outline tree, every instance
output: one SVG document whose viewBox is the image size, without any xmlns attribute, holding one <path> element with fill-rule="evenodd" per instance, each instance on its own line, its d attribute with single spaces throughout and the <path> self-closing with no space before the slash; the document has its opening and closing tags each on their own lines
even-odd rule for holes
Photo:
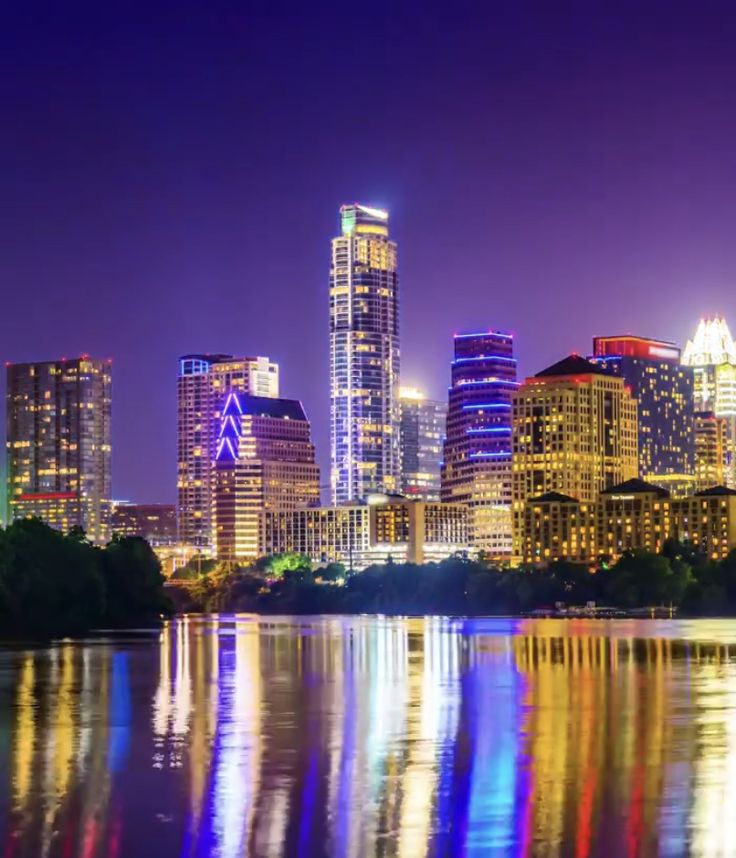
<svg viewBox="0 0 736 858">
<path fill-rule="evenodd" d="M 103 588 L 99 573 L 99 551 L 90 545 L 80 532 L 66 536 L 37 519 L 24 519 L 14 522 L 0 534 L 0 632 L 3 636 L 29 638 L 50 638 L 83 633 L 100 622 L 103 610 Z"/>
<path fill-rule="evenodd" d="M 312 564 L 310 559 L 307 555 L 295 552 L 288 552 L 284 553 L 272 555 L 268 557 L 262 558 L 256 563 L 256 568 L 266 573 L 269 577 L 276 578 L 282 578 L 288 573 L 302 573 L 311 572 L 312 568 Z"/>
<path fill-rule="evenodd" d="M 626 608 L 630 608 L 680 603 L 691 578 L 691 567 L 682 559 L 670 560 L 664 556 L 645 551 L 632 551 L 623 555 L 613 567 L 601 573 L 604 581 L 604 592 L 613 604 Z"/>
<path fill-rule="evenodd" d="M 102 574 L 106 594 L 105 623 L 116 628 L 148 623 L 169 612 L 171 608 L 163 592 L 164 579 L 159 561 L 149 544 L 141 537 L 125 537 L 115 536 L 102 553 Z"/>
</svg>

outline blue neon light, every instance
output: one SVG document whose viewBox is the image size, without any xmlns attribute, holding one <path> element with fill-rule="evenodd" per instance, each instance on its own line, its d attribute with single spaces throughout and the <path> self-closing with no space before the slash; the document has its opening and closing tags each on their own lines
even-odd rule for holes
<svg viewBox="0 0 736 858">
<path fill-rule="evenodd" d="M 499 355 L 480 355 L 482 356 L 473 357 L 457 358 L 452 361 L 453 365 L 471 362 L 494 360 L 507 362 L 516 363 L 516 358 Z"/>
<path fill-rule="evenodd" d="M 466 430 L 467 434 L 476 434 L 497 433 L 509 433 L 512 431 L 511 427 L 507 427 L 502 427 L 471 428 Z"/>
<path fill-rule="evenodd" d="M 470 454 L 470 458 L 492 458 L 511 457 L 511 451 L 510 451 L 494 452 L 476 452 Z"/>
<path fill-rule="evenodd" d="M 455 339 L 466 338 L 472 338 L 484 336 L 491 336 L 509 340 L 513 340 L 513 335 L 491 330 L 472 333 L 456 334 L 454 336 Z"/>
<path fill-rule="evenodd" d="M 463 410 L 467 410 L 504 409 L 511 409 L 511 403 L 480 403 L 478 404 L 468 404 L 463 406 Z"/>
<path fill-rule="evenodd" d="M 223 414 L 227 414 L 231 403 L 234 402 L 236 406 L 238 413 L 242 415 L 243 411 L 237 394 L 232 390 L 228 395 L 223 410 Z"/>
</svg>

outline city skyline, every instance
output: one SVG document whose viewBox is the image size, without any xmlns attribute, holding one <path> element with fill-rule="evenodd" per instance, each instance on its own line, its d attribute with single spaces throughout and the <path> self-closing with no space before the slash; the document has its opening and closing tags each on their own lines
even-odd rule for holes
<svg viewBox="0 0 736 858">
<path fill-rule="evenodd" d="M 176 458 L 176 414 L 173 419 L 174 436 L 171 455 L 174 471 L 171 484 L 162 488 L 163 500 L 158 495 L 154 498 L 135 491 L 131 494 L 124 494 L 119 491 L 114 483 L 111 501 L 138 504 L 164 504 L 177 502 Z M 282 368 L 277 361 L 268 357 L 250 358 L 234 357 L 230 353 L 213 352 L 181 355 L 176 359 L 176 363 L 179 367 L 179 379 L 181 379 L 181 369 L 182 361 L 195 358 L 210 360 L 214 366 L 218 363 L 229 364 L 236 364 L 249 361 L 265 361 L 276 370 L 276 391 L 280 390 Z M 321 449 L 319 444 L 315 439 L 316 457 L 317 463 L 322 473 L 321 487 L 324 493 L 328 487 L 325 481 L 325 477 L 329 472 L 329 443 L 326 443 L 326 450 Z M 702 316 L 696 324 L 691 325 L 691 334 L 682 340 L 687 343 L 696 330 L 712 320 L 723 322 L 728 329 L 728 320 L 723 314 L 716 313 Z M 639 340 L 646 341 L 651 339 L 647 336 L 643 336 L 634 330 L 620 333 L 612 337 L 596 334 L 588 334 L 587 339 L 619 339 L 632 337 Z M 72 364 L 76 361 L 85 359 L 89 356 L 85 353 L 77 357 L 47 358 L 28 362 L 39 364 L 47 363 Z M 304 398 L 297 395 L 293 397 L 303 406 L 312 427 L 313 437 L 320 433 L 313 430 L 315 426 L 319 427 L 320 422 L 324 422 L 324 415 L 314 417 L 304 403 Z M 525 366 L 523 354 L 516 351 L 520 379 L 527 374 L 526 370 L 521 368 Z M 476 335 L 477 331 L 455 331 L 450 338 L 451 344 L 457 337 Z M 7 451 L 3 445 L 4 458 L 0 472 L 4 476 L 7 472 Z M 453 352 L 447 362 L 447 368 L 448 380 L 451 380 L 451 372 Z M 659 340 L 669 344 L 680 349 L 680 342 L 673 340 Z M 16 365 L 21 365 L 21 362 L 5 361 L 6 368 Z M 115 464 L 116 456 L 112 455 L 112 471 L 114 475 L 116 469 Z M 589 346 L 587 350 L 582 349 L 580 353 L 591 354 L 591 350 Z M 115 362 L 111 358 L 106 358 L 105 362 L 111 365 Z M 400 378 L 402 387 L 411 386 Z M 445 398 L 452 385 L 448 384 L 445 390 Z M 5 375 L 1 374 L 2 381 L 5 385 Z M 572 355 L 578 355 L 576 351 L 568 351 Z M 426 386 L 432 390 L 433 386 L 430 382 Z M 112 423 L 114 433 L 115 422 L 113 418 Z M 509 332 L 514 337 L 516 341 L 515 333 Z M 5 421 L 3 421 L 3 430 L 5 430 Z M 489 328 L 489 333 L 494 333 Z M 528 374 L 534 374 L 533 370 Z M 239 388 L 236 383 L 235 389 Z"/>
<path fill-rule="evenodd" d="M 312 422 L 323 474 L 329 466 L 326 281 L 338 205 L 355 200 L 391 211 L 392 233 L 400 246 L 402 382 L 420 387 L 431 399 L 445 400 L 453 333 L 485 326 L 515 332 L 522 376 L 575 351 L 586 354 L 592 335 L 626 331 L 685 344 L 702 314 L 735 318 L 736 247 L 732 243 L 733 178 L 736 173 L 733 50 L 736 20 L 713 9 L 619 7 L 615 16 L 579 3 L 566 15 L 519 7 L 453 10 L 451 27 L 438 9 L 424 8 L 420 16 L 380 3 L 371 10 L 293 7 L 294 19 L 268 10 L 248 20 L 218 3 L 164 14 L 148 32 L 136 11 L 96 8 L 88 17 L 10 9 L 7 82 L 14 119 L 0 143 L 8 173 L 0 359 L 21 362 L 87 353 L 115 360 L 114 485 L 117 496 L 140 502 L 175 501 L 175 393 L 170 382 L 180 355 L 201 351 L 267 355 L 281 366 L 283 395 L 301 399 Z M 373 57 L 370 76 L 345 75 L 342 52 L 331 48 L 348 40 L 355 55 Z M 366 125 L 364 107 L 381 94 Z M 33 337 L 25 323 L 32 300 Z M 318 134 L 297 133 L 314 122 Z"/>
</svg>

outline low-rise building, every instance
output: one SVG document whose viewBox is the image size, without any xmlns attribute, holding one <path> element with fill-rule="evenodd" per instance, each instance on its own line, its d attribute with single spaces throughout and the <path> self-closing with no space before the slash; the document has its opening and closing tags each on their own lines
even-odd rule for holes
<svg viewBox="0 0 736 858">
<path fill-rule="evenodd" d="M 661 487 L 638 479 L 632 479 L 602 491 L 595 506 L 596 516 L 596 528 L 595 551 L 598 557 L 617 558 L 627 551 L 640 549 L 659 553 L 666 539 L 672 536 L 669 493 Z"/>
<path fill-rule="evenodd" d="M 674 534 L 679 541 L 691 543 L 712 559 L 722 559 L 736 547 L 736 491 L 721 485 L 696 493 L 694 497 L 672 500 L 672 526 Z"/>
<path fill-rule="evenodd" d="M 588 561 L 595 549 L 594 519 L 592 505 L 580 502 L 576 499 L 558 492 L 549 492 L 531 499 L 523 506 L 522 533 L 519 542 L 522 547 L 521 561 L 525 564 L 544 564 L 562 559 L 583 563 Z"/>
<path fill-rule="evenodd" d="M 388 561 L 418 563 L 437 562 L 456 553 L 469 551 L 468 511 L 465 505 L 416 501 L 397 496 L 371 496 L 366 504 L 289 510 L 268 510 L 263 513 L 264 554 L 295 552 L 306 554 L 316 564 L 338 562 L 356 571 L 371 565 Z"/>
<path fill-rule="evenodd" d="M 573 497 L 553 492 L 531 499 L 524 504 L 520 532 L 516 535 L 522 552 L 515 560 L 523 564 L 544 565 L 557 560 L 585 563 L 604 561 L 614 562 L 628 551 L 641 550 L 660 553 L 668 539 L 691 543 L 713 559 L 723 558 L 736 547 L 736 491 L 720 486 L 703 491 L 686 498 L 672 498 L 665 489 L 638 479 L 632 479 L 602 491 L 595 503 L 581 502 Z"/>
</svg>

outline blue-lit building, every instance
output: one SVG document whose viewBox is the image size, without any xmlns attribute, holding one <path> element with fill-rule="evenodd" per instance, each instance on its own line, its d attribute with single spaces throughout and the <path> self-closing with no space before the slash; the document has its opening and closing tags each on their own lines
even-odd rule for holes
<svg viewBox="0 0 736 858">
<path fill-rule="evenodd" d="M 333 503 L 359 502 L 374 493 L 393 493 L 399 491 L 400 475 L 398 382 L 399 378 L 399 340 L 397 246 L 389 237 L 387 212 L 357 204 L 341 206 L 341 234 L 332 240 L 330 279 L 331 487 Z"/>
<path fill-rule="evenodd" d="M 266 397 L 277 397 L 279 392 L 279 367 L 266 357 L 239 357 L 228 354 L 189 354 L 180 358 L 177 382 L 177 516 L 179 541 L 208 550 L 212 547 L 213 536 L 211 522 L 212 498 L 212 468 L 216 442 L 220 428 L 220 410 L 229 390 Z"/>
<path fill-rule="evenodd" d="M 497 331 L 455 335 L 442 473 L 441 499 L 446 502 L 460 502 L 470 506 L 473 545 L 499 561 L 507 559 L 511 553 L 511 494 L 512 472 L 511 441 L 511 397 L 518 385 L 512 335 Z"/>
<path fill-rule="evenodd" d="M 694 391 L 693 368 L 680 364 L 680 350 L 675 344 L 631 335 L 594 338 L 594 355 L 591 359 L 615 375 L 623 377 L 638 405 L 639 474 L 641 478 L 668 488 L 675 494 L 688 494 L 693 488 L 695 458 Z"/>
<path fill-rule="evenodd" d="M 319 505 L 319 471 L 312 442 L 310 425 L 301 403 L 296 400 L 246 395 L 231 390 L 222 406 L 213 468 L 212 491 L 212 519 L 215 554 L 219 559 L 232 561 L 257 558 L 262 552 L 262 521 L 265 511 L 292 510 Z"/>
</svg>

